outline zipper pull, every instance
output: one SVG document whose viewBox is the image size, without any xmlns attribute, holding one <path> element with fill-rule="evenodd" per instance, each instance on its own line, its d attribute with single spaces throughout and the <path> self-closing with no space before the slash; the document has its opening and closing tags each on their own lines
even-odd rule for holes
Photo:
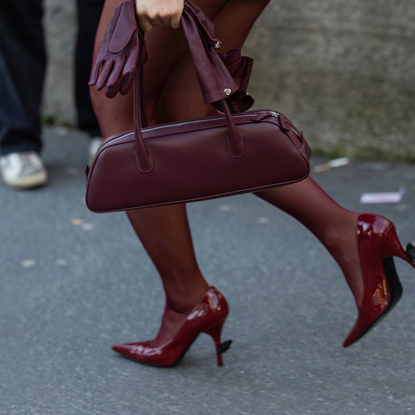
<svg viewBox="0 0 415 415">
<path fill-rule="evenodd" d="M 266 113 L 262 113 L 251 118 L 252 121 L 255 122 L 259 122 L 266 118 L 271 116 L 272 117 L 278 118 L 278 116 L 279 114 L 275 112 L 264 112 Z"/>
<path fill-rule="evenodd" d="M 293 131 L 299 138 L 301 142 L 305 140 L 304 139 L 303 132 L 298 130 L 292 123 L 291 121 L 287 119 L 284 115 L 280 114 L 279 119 L 280 128 L 285 132 L 287 133 L 291 131 Z"/>
</svg>

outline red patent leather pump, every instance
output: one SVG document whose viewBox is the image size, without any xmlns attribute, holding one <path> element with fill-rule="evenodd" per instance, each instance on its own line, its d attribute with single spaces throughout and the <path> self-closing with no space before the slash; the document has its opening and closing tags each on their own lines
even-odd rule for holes
<svg viewBox="0 0 415 415">
<path fill-rule="evenodd" d="M 113 350 L 140 363 L 155 366 L 168 367 L 177 364 L 185 354 L 200 333 L 206 333 L 210 335 L 215 343 L 218 365 L 223 366 L 222 354 L 230 348 L 231 340 L 221 343 L 221 331 L 229 311 L 228 305 L 224 296 L 215 287 L 210 287 L 200 301 L 189 315 L 187 319 L 177 334 L 173 338 L 163 345 L 158 347 L 150 347 L 151 341 L 140 342 L 114 345 Z"/>
<path fill-rule="evenodd" d="M 403 259 L 415 268 L 415 249 L 411 244 L 407 244 L 407 252 L 402 248 L 397 235 L 395 227 L 391 221 L 379 215 L 364 213 L 359 215 L 357 223 L 357 241 L 361 267 L 364 281 L 364 293 L 362 302 L 358 307 L 358 315 L 356 323 L 343 344 L 344 347 L 348 347 L 363 336 L 386 316 L 398 302 L 402 294 L 402 287 L 395 268 L 393 255 Z"/>
</svg>

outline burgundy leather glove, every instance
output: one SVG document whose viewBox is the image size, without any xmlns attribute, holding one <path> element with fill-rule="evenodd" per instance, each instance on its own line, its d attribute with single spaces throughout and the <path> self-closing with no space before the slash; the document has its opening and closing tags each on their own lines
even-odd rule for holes
<svg viewBox="0 0 415 415">
<path fill-rule="evenodd" d="M 241 56 L 241 49 L 232 49 L 225 53 L 217 53 L 235 82 L 235 89 L 231 95 L 226 100 L 232 113 L 240 113 L 246 111 L 254 104 L 254 100 L 246 90 L 251 76 L 253 64 L 253 59 L 245 56 Z M 217 110 L 221 112 L 222 108 L 220 102 L 211 103 L 215 108 Z"/>
<path fill-rule="evenodd" d="M 106 85 L 106 89 L 105 93 L 107 97 L 112 98 L 119 92 L 123 95 L 127 94 L 131 88 L 133 83 L 138 63 L 144 64 L 147 59 L 147 54 L 144 41 L 144 34 L 137 24 L 134 3 L 130 0 L 126 0 L 119 4 L 114 11 L 112 18 L 108 26 L 102 41 L 92 69 L 89 84 L 91 86 L 96 85 L 97 90 L 101 90 Z"/>
</svg>

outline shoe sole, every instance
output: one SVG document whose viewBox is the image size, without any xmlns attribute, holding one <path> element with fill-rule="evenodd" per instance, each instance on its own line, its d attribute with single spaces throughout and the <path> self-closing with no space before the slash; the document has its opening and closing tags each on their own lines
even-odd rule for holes
<svg viewBox="0 0 415 415">
<path fill-rule="evenodd" d="M 160 365 L 152 363 L 144 362 L 135 359 L 129 356 L 122 353 L 118 352 L 121 356 L 128 359 L 140 364 L 148 366 L 164 368 L 168 368 L 176 366 L 182 359 L 195 341 L 198 337 L 198 334 L 189 344 L 184 351 L 180 357 L 174 362 L 168 365 Z"/>
<path fill-rule="evenodd" d="M 20 179 L 15 180 L 11 180 L 4 177 L 3 178 L 4 183 L 8 186 L 13 188 L 20 189 L 28 189 L 42 186 L 46 184 L 47 182 L 48 176 L 47 178 L 47 173 L 43 172 L 32 176 L 29 178 Z"/>
<path fill-rule="evenodd" d="M 390 294 L 390 298 L 388 304 L 381 314 L 371 323 L 363 334 L 352 343 L 347 346 L 348 347 L 355 343 L 363 337 L 372 329 L 376 326 L 389 314 L 399 301 L 401 297 L 403 292 L 403 288 L 401 284 L 396 270 L 393 256 L 389 256 L 382 259 L 386 278 L 388 283 Z"/>
<path fill-rule="evenodd" d="M 387 279 L 390 292 L 390 299 L 388 305 L 378 318 L 374 322 L 371 326 L 371 329 L 378 324 L 385 317 L 396 305 L 402 296 L 403 292 L 403 288 L 401 284 L 395 267 L 394 258 L 391 256 L 382 259 L 386 277 Z"/>
</svg>

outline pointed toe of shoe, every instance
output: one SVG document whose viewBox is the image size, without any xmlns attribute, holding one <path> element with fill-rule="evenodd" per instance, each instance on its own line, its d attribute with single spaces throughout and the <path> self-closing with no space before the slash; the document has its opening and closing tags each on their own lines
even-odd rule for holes
<svg viewBox="0 0 415 415">
<path fill-rule="evenodd" d="M 343 343 L 343 347 L 346 348 L 348 347 L 357 341 L 362 335 L 362 333 L 359 333 L 357 330 L 353 329 L 352 330 L 344 341 Z"/>
<path fill-rule="evenodd" d="M 366 313 L 359 312 L 358 317 L 354 326 L 346 338 L 343 343 L 343 347 L 348 347 L 357 341 L 361 338 L 374 327 L 384 318 L 388 311 L 384 309 L 380 311 L 379 310 Z"/>
<path fill-rule="evenodd" d="M 130 348 L 125 344 L 117 344 L 112 346 L 112 350 L 113 350 L 118 353 L 125 355 L 128 355 L 130 350 Z"/>
<path fill-rule="evenodd" d="M 355 323 L 355 324 L 346 338 L 343 343 L 343 347 L 348 347 L 354 343 L 362 337 L 370 328 L 370 321 L 366 321 L 360 316 L 359 316 Z"/>
<path fill-rule="evenodd" d="M 122 355 L 139 363 L 147 365 L 163 367 L 166 366 L 171 366 L 175 363 L 177 359 L 175 358 L 172 359 L 170 355 L 162 348 L 156 348 L 150 347 L 151 340 L 150 341 L 135 343 L 123 344 L 117 344 L 111 347 L 114 351 Z"/>
<path fill-rule="evenodd" d="M 138 360 L 139 358 L 148 354 L 149 346 L 148 348 L 149 341 L 145 341 L 147 342 L 128 343 L 124 344 L 117 344 L 111 347 L 116 352 L 133 359 Z"/>
</svg>

